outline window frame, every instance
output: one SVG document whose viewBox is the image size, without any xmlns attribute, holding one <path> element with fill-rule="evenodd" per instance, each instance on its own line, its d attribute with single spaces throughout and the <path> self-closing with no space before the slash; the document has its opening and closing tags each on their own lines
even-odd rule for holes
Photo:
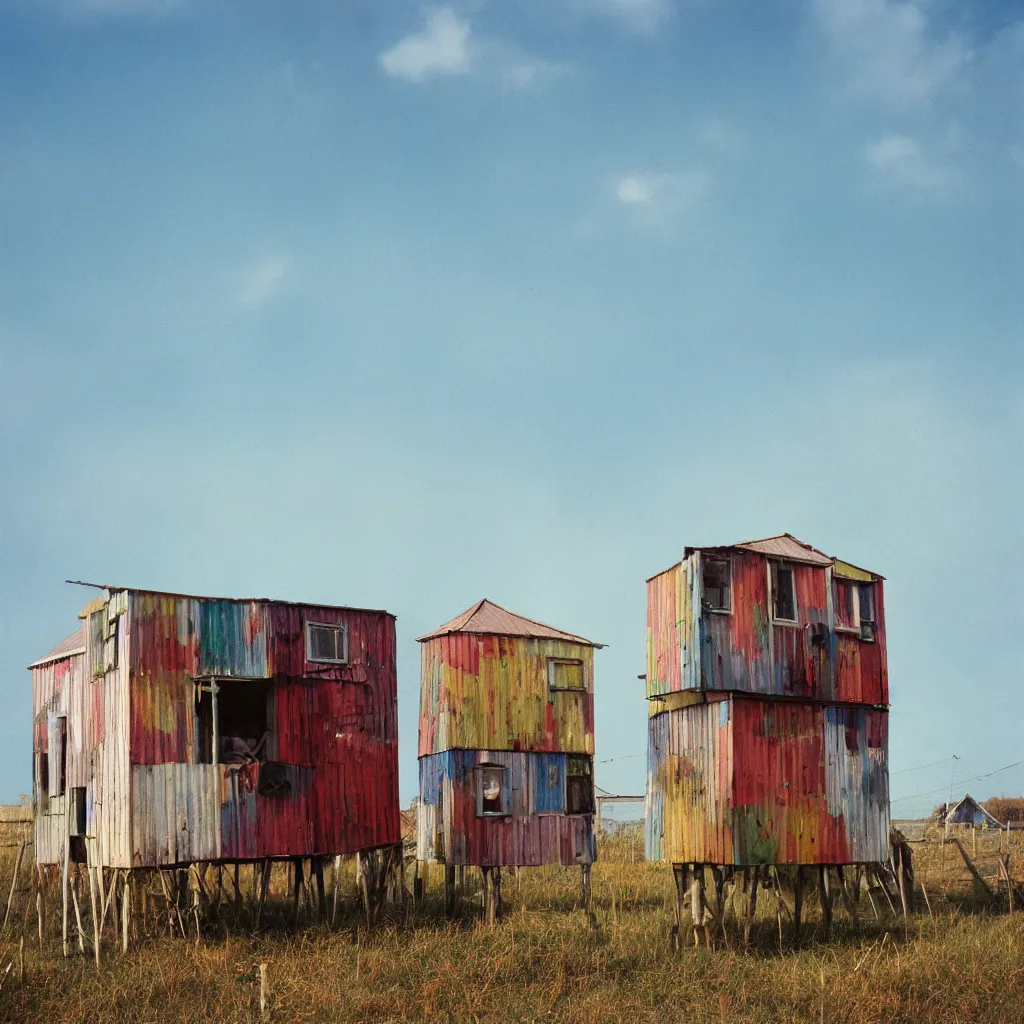
<svg viewBox="0 0 1024 1024">
<path fill-rule="evenodd" d="M 589 755 L 577 754 L 567 754 L 564 773 L 565 784 L 563 805 L 565 815 L 576 817 L 596 814 L 596 795 L 593 766 L 593 760 Z M 590 786 L 590 810 L 571 810 L 569 798 L 570 790 L 570 781 L 571 777 L 582 777 L 588 779 Z M 587 764 L 587 772 L 569 772 L 570 760 L 574 758 Z"/>
<path fill-rule="evenodd" d="M 315 664 L 322 664 L 345 665 L 349 664 L 349 633 L 347 623 L 327 623 L 310 620 L 304 621 L 305 662 Z M 339 658 L 333 658 L 313 657 L 312 650 L 312 630 L 317 628 L 340 632 L 343 646 L 343 656 Z"/>
<path fill-rule="evenodd" d="M 721 615 L 731 615 L 733 611 L 733 569 L 732 558 L 727 555 L 715 555 L 713 556 L 702 556 L 701 575 L 701 600 L 702 610 Z M 707 603 L 707 589 L 705 582 L 707 567 L 713 562 L 726 564 L 728 568 L 728 607 L 714 607 Z"/>
<path fill-rule="evenodd" d="M 583 659 L 556 657 L 547 657 L 546 662 L 548 681 L 548 688 L 550 692 L 588 692 L 584 662 Z M 557 664 L 578 665 L 581 670 L 581 686 L 555 686 L 554 681 L 555 674 L 554 669 Z"/>
<path fill-rule="evenodd" d="M 792 627 L 799 626 L 799 608 L 797 596 L 794 566 L 783 562 L 771 562 L 770 567 L 771 595 L 771 622 L 775 624 Z M 780 617 L 777 613 L 779 586 L 779 576 L 782 571 L 788 572 L 790 583 L 790 591 L 793 613 L 793 618 Z"/>
<path fill-rule="evenodd" d="M 510 798 L 508 782 L 508 766 L 492 763 L 483 763 L 475 766 L 474 770 L 476 787 L 476 809 L 477 817 L 490 818 L 502 818 L 510 816 L 509 806 Z M 500 784 L 501 810 L 484 810 L 484 782 L 487 772 L 499 772 Z"/>
</svg>

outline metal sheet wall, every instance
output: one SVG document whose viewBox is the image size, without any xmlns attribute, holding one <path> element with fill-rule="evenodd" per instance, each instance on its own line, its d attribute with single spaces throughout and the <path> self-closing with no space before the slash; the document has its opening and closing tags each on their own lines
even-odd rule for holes
<svg viewBox="0 0 1024 1024">
<path fill-rule="evenodd" d="M 421 646 L 421 702 L 419 726 L 419 756 L 456 748 L 593 753 L 593 647 L 560 641 L 454 633 L 426 641 Z M 547 658 L 574 659 L 583 662 L 585 690 L 550 690 L 548 679 Z"/>
<path fill-rule="evenodd" d="M 669 861 L 745 865 L 764 863 L 838 864 L 884 860 L 888 855 L 887 711 L 873 708 L 839 708 L 816 704 L 737 697 L 663 712 L 649 720 L 647 857 Z"/>
<path fill-rule="evenodd" d="M 509 865 L 532 866 L 555 863 L 567 865 L 593 862 L 597 858 L 592 816 L 545 812 L 536 804 L 538 791 L 547 807 L 553 802 L 549 789 L 553 762 L 564 780 L 565 755 L 485 750 L 451 750 L 420 758 L 420 796 L 418 804 L 418 857 L 422 860 L 481 866 Z M 510 792 L 507 817 L 478 817 L 475 768 L 483 763 L 504 765 Z"/>
<path fill-rule="evenodd" d="M 86 789 L 86 836 L 91 858 L 108 866 L 130 867 L 128 732 L 128 652 L 130 644 L 125 601 L 117 597 L 109 602 L 94 602 L 86 625 L 87 651 L 32 668 L 34 725 L 33 742 L 34 755 L 51 752 L 51 739 L 58 717 L 67 718 L 65 795 L 42 801 L 37 791 L 34 805 L 42 810 L 35 817 L 35 857 L 38 864 L 59 864 L 68 832 L 69 789 L 76 786 Z M 58 771 L 55 757 L 50 772 Z"/>
<path fill-rule="evenodd" d="M 647 691 L 649 697 L 693 689 L 798 697 L 814 700 L 885 705 L 888 701 L 882 581 L 875 581 L 876 628 L 874 642 L 861 640 L 859 634 L 837 631 L 829 593 L 831 570 L 824 567 L 792 564 L 797 603 L 797 622 L 791 626 L 773 622 L 770 615 L 769 560 L 758 554 L 734 550 L 729 553 L 732 565 L 731 614 L 693 611 L 701 607 L 701 553 L 693 553 L 683 562 L 647 582 L 648 624 Z M 650 715 L 663 710 L 652 700 Z"/>
</svg>

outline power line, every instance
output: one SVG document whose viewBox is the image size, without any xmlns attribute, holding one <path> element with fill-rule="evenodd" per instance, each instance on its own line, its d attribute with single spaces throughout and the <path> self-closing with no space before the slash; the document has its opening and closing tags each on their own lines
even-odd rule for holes
<svg viewBox="0 0 1024 1024">
<path fill-rule="evenodd" d="M 940 760 L 923 765 L 904 769 L 896 772 L 890 772 L 890 776 L 904 774 L 936 766 L 946 764 L 951 758 L 947 757 Z"/>
<path fill-rule="evenodd" d="M 964 778 L 960 780 L 961 784 L 976 781 L 980 781 L 1002 772 L 1019 766 L 1024 764 L 1024 760 L 1022 760 L 994 770 L 971 777 Z M 946 787 L 942 786 L 928 791 L 923 791 L 919 793 L 897 798 L 890 803 L 900 802 L 921 797 L 932 795 L 946 791 Z"/>
<path fill-rule="evenodd" d="M 628 759 L 642 758 L 646 758 L 647 754 L 635 754 L 633 755 L 624 755 L 600 760 L 594 763 L 601 764 L 610 763 L 616 761 Z"/>
</svg>

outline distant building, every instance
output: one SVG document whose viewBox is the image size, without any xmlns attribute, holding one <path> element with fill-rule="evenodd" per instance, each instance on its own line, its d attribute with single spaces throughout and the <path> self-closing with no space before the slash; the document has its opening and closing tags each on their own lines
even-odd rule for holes
<svg viewBox="0 0 1024 1024">
<path fill-rule="evenodd" d="M 421 639 L 421 701 L 419 731 L 418 857 L 423 861 L 444 863 L 448 867 L 474 865 L 489 870 L 513 865 L 574 864 L 588 866 L 595 860 L 593 755 L 594 751 L 593 681 L 595 642 L 514 614 L 484 599 Z M 453 869 L 445 874 L 451 886 Z"/>
<path fill-rule="evenodd" d="M 883 862 L 889 857 L 888 736 L 888 687 L 882 577 L 827 555 L 787 534 L 761 540 L 718 547 L 686 548 L 682 561 L 648 580 L 648 652 L 646 681 L 649 713 L 649 765 L 646 848 L 648 857 L 681 866 L 836 865 Z"/>
<path fill-rule="evenodd" d="M 325 856 L 387 847 L 400 842 L 397 766 L 395 620 L 389 612 L 255 599 L 222 599 L 109 587 L 81 611 L 82 626 L 33 665 L 35 853 L 39 865 L 57 865 L 65 856 L 97 866 L 128 869 Z"/>
<path fill-rule="evenodd" d="M 1006 824 L 1000 821 L 973 798 L 968 793 L 960 801 L 948 808 L 943 820 L 946 825 L 969 825 L 976 828 L 989 829 L 1006 829 Z"/>
</svg>

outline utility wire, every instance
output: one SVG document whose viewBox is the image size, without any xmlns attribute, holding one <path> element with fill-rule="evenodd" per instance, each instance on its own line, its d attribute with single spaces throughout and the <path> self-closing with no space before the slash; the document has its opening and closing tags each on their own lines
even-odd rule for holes
<svg viewBox="0 0 1024 1024">
<path fill-rule="evenodd" d="M 1024 764 L 1024 760 L 1022 760 L 994 770 L 971 777 L 963 778 L 960 781 L 961 784 L 975 781 L 980 781 L 1002 772 L 1019 766 Z M 893 803 L 946 792 L 946 787 L 942 786 L 928 791 L 923 791 L 919 793 L 897 798 L 890 803 Z"/>
</svg>

